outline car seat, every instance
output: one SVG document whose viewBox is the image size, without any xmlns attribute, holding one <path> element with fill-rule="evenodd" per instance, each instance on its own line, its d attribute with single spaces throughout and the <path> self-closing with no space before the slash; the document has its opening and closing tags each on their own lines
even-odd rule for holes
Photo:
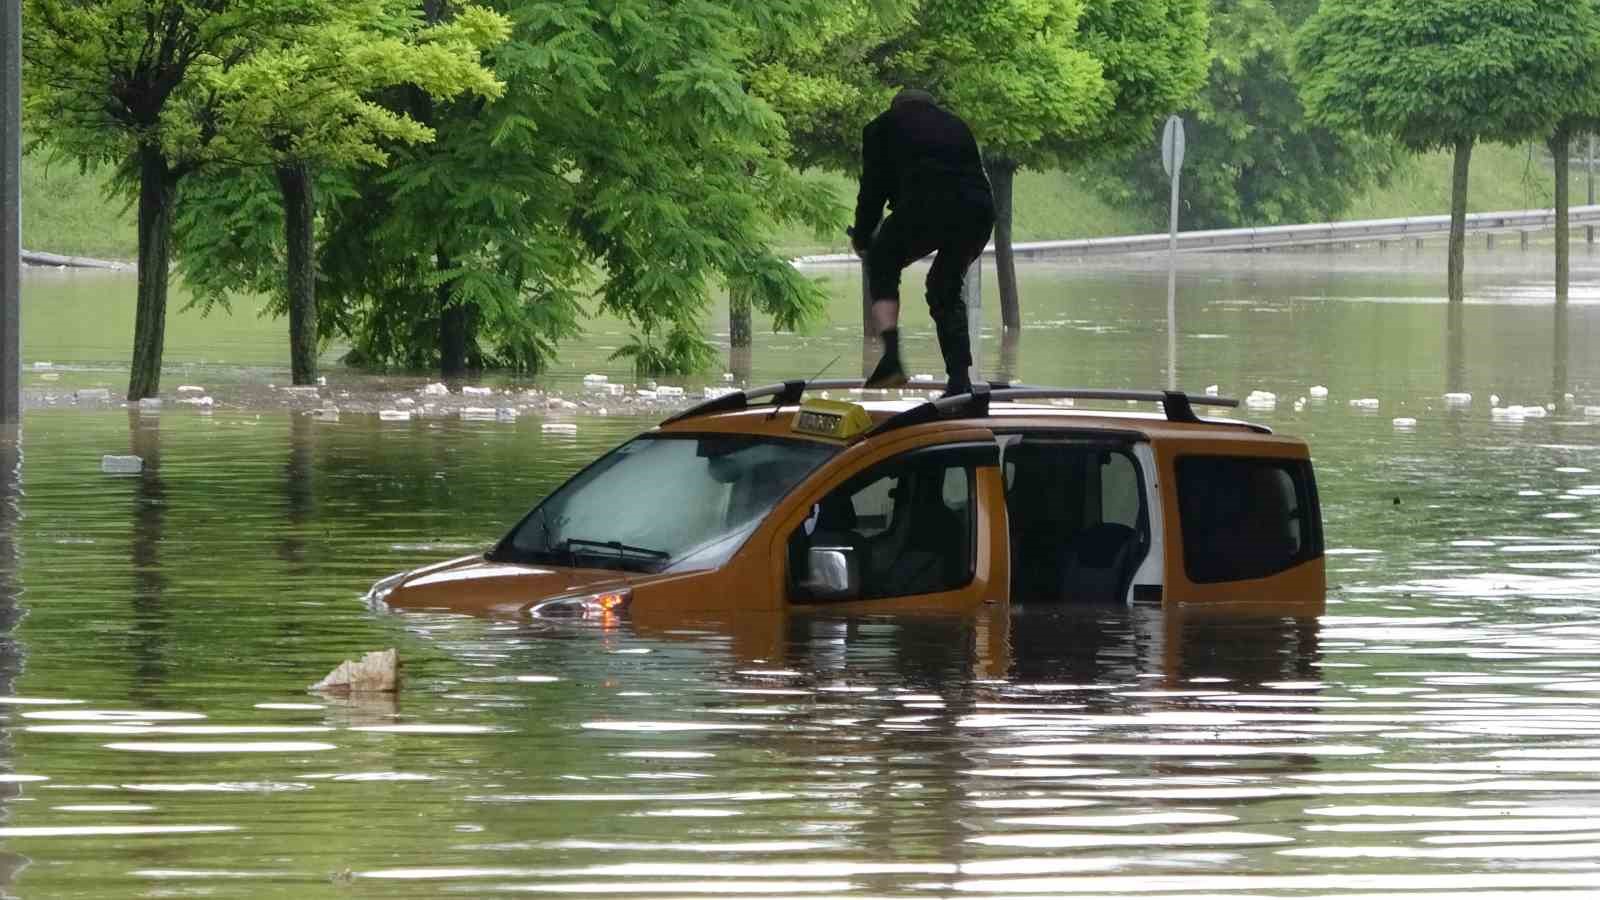
<svg viewBox="0 0 1600 900">
<path fill-rule="evenodd" d="M 1080 532 L 1068 545 L 1063 560 L 1059 588 L 1061 600 L 1076 603 L 1108 604 L 1120 602 L 1125 589 L 1124 582 L 1138 546 L 1138 531 L 1121 523 L 1099 523 Z"/>
</svg>

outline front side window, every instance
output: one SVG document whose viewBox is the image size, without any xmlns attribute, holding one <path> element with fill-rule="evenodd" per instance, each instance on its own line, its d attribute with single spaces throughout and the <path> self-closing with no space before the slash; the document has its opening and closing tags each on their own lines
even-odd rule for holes
<svg viewBox="0 0 1600 900">
<path fill-rule="evenodd" d="M 1310 465 L 1302 461 L 1258 458 L 1190 456 L 1177 461 L 1179 503 L 1186 571 L 1195 584 L 1264 578 L 1279 573 L 1322 554 L 1320 522 Z"/>
<path fill-rule="evenodd" d="M 873 468 L 838 487 L 815 506 L 806 521 L 791 537 L 789 550 L 792 592 L 801 600 L 810 599 L 804 586 L 808 551 L 813 547 L 846 547 L 859 563 L 860 597 L 866 600 L 958 590 L 972 582 L 976 528 L 976 467 L 980 454 L 962 449 L 939 448 L 911 453 Z M 994 447 L 984 449 L 993 464 Z"/>
<path fill-rule="evenodd" d="M 550 495 L 503 540 L 490 557 L 502 561 L 568 565 L 648 572 L 714 567 L 727 560 L 782 497 L 838 450 L 816 442 L 735 435 L 657 435 L 642 436 L 612 451 Z"/>
</svg>

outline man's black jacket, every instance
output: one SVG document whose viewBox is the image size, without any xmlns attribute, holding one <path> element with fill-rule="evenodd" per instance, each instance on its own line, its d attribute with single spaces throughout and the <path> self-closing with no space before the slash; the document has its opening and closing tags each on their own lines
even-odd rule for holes
<svg viewBox="0 0 1600 900">
<path fill-rule="evenodd" d="M 937 218 L 993 207 L 992 196 L 976 140 L 964 120 L 934 105 L 923 101 L 901 101 L 869 123 L 863 131 L 863 167 L 854 226 L 856 246 L 865 246 L 880 222 L 885 201 L 898 213 Z"/>
</svg>

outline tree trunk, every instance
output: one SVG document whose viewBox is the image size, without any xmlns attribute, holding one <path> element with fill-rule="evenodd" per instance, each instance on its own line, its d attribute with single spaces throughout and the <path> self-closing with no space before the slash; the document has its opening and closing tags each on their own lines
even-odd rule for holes
<svg viewBox="0 0 1600 900">
<path fill-rule="evenodd" d="M 139 173 L 137 302 L 133 352 L 127 400 L 131 401 L 156 396 L 159 391 L 163 351 L 173 206 L 175 198 L 175 180 L 160 147 L 142 144 L 138 150 Z"/>
<path fill-rule="evenodd" d="M 1569 158 L 1571 134 L 1566 124 L 1558 126 L 1551 136 L 1549 145 L 1553 158 L 1555 174 L 1555 280 L 1556 300 L 1557 306 L 1565 306 L 1569 298 L 1570 272 L 1570 173 Z"/>
<path fill-rule="evenodd" d="M 319 341 L 314 269 L 314 202 L 313 187 L 308 169 L 303 163 L 275 167 L 284 209 L 287 256 L 286 284 L 288 297 L 292 383 L 296 385 L 316 384 Z"/>
<path fill-rule="evenodd" d="M 729 308 L 729 325 L 730 347 L 735 348 L 750 348 L 752 344 L 752 304 L 748 291 L 740 287 L 730 285 L 728 298 Z"/>
<path fill-rule="evenodd" d="M 1018 292 L 1012 242 L 1014 178 L 1019 165 L 1012 160 L 1000 159 L 993 162 L 989 169 L 995 204 L 996 222 L 994 232 L 995 258 L 1003 327 L 1007 331 L 1019 330 L 1021 326 Z"/>
<path fill-rule="evenodd" d="M 459 377 L 467 372 L 468 333 L 467 310 L 465 306 L 453 302 L 453 282 L 447 280 L 436 287 L 436 302 L 440 315 L 439 339 L 440 355 L 440 373 L 443 378 Z M 446 251 L 441 247 L 436 252 L 436 266 L 440 271 L 452 268 L 452 263 Z"/>
<path fill-rule="evenodd" d="M 1449 302 L 1458 304 L 1464 302 L 1464 276 L 1465 222 L 1468 199 L 1468 177 L 1473 146 L 1473 138 L 1462 138 L 1457 140 L 1455 147 L 1452 187 L 1451 223 L 1448 256 L 1448 294 Z"/>
</svg>

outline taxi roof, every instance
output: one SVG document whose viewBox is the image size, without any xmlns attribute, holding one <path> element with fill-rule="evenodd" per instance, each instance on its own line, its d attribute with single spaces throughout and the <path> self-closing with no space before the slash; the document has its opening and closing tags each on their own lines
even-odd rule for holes
<svg viewBox="0 0 1600 900">
<path fill-rule="evenodd" d="M 856 382 L 788 383 L 787 392 L 762 389 L 715 398 L 662 422 L 662 431 L 738 433 L 813 439 L 838 445 L 839 441 L 795 432 L 793 423 L 803 401 L 799 395 L 808 391 L 818 397 L 853 403 L 866 411 L 874 427 L 862 437 L 846 443 L 871 440 L 904 427 L 920 426 L 938 429 L 983 428 L 1004 431 L 1029 430 L 1095 431 L 1147 440 L 1181 439 L 1232 440 L 1256 443 L 1304 444 L 1297 439 L 1275 436 L 1264 426 L 1223 418 L 1203 419 L 1193 414 L 1188 402 L 1217 406 L 1237 406 L 1237 401 L 1215 397 L 1193 398 L 1174 392 L 1133 392 L 989 385 L 991 398 L 965 402 L 960 398 L 932 402 L 927 390 L 940 390 L 944 385 L 922 383 L 891 391 L 864 390 Z M 1129 396 L 1120 409 L 1088 408 L 1061 405 L 1076 402 L 1074 395 L 1094 399 Z M 1166 412 L 1146 412 L 1133 408 L 1143 403 L 1147 408 L 1158 399 L 1165 402 Z M 1007 399 L 1009 394 L 1041 395 L 1039 399 Z M 771 403 L 750 402 L 771 396 Z"/>
</svg>

